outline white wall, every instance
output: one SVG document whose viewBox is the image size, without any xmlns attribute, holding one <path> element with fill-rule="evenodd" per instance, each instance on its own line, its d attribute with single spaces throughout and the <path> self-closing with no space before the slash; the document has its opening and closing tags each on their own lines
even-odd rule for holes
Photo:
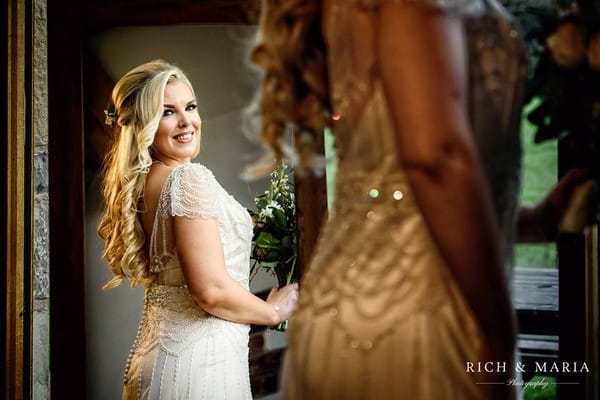
<svg viewBox="0 0 600 400">
<path fill-rule="evenodd" d="M 259 153 L 257 147 L 248 142 L 241 132 L 241 111 L 250 102 L 257 85 L 257 78 L 246 65 L 246 55 L 254 28 L 249 26 L 202 25 L 169 27 L 127 27 L 114 29 L 101 33 L 89 41 L 90 50 L 96 54 L 104 68 L 115 81 L 130 69 L 152 59 L 161 58 L 178 65 L 187 73 L 194 87 L 203 121 L 202 134 L 202 152 L 196 160 L 210 168 L 223 187 L 246 207 L 253 208 L 252 196 L 248 193 L 261 194 L 266 188 L 266 180 L 248 185 L 239 178 L 242 168 Z M 86 274 L 87 374 L 88 399 L 120 399 L 124 364 L 136 331 L 141 311 L 143 291 L 139 288 L 131 289 L 127 285 L 108 291 L 100 291 L 101 286 L 112 277 L 101 255 L 103 244 L 95 232 L 102 212 L 97 176 L 86 194 Z M 253 290 L 261 290 L 275 284 L 266 274 L 260 274 L 252 283 Z"/>
</svg>

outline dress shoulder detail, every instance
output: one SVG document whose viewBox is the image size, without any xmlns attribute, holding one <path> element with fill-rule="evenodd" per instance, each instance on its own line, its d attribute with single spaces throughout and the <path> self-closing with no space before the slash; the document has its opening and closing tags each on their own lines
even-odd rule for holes
<svg viewBox="0 0 600 400">
<path fill-rule="evenodd" d="M 212 172 L 207 168 L 200 164 L 189 163 L 177 167 L 172 171 L 169 180 L 169 186 L 167 191 L 170 202 L 170 206 L 167 210 L 171 216 L 183 216 L 191 218 L 195 218 L 199 217 L 206 218 L 217 217 L 216 194 L 216 190 L 217 186 Z"/>
</svg>

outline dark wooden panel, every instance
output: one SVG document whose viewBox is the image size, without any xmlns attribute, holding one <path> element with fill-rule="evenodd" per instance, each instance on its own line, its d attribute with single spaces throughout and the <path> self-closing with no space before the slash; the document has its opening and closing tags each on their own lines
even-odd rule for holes
<svg viewBox="0 0 600 400">
<path fill-rule="evenodd" d="M 321 227 L 327 214 L 327 204 L 326 181 L 325 174 L 320 177 L 309 173 L 301 175 L 294 174 L 294 180 L 296 207 L 297 237 L 299 270 L 301 275 L 309 266 Z M 316 147 L 320 154 L 324 154 L 324 138 L 322 135 L 319 142 Z"/>
<path fill-rule="evenodd" d="M 559 319 L 559 359 L 566 362 L 573 361 L 583 362 L 586 358 L 586 296 L 585 273 L 585 238 L 583 234 L 560 234 L 557 242 L 559 274 L 559 302 L 560 306 Z M 591 153 L 586 147 L 584 142 L 571 135 L 559 142 L 559 176 L 563 175 L 570 168 L 592 166 Z M 584 374 L 559 375 L 559 381 L 566 383 L 579 383 L 573 384 L 558 385 L 557 391 L 558 399 L 585 399 L 586 383 Z"/>
<path fill-rule="evenodd" d="M 79 24 L 81 20 L 80 2 L 54 0 L 48 3 L 48 52 L 49 144 L 50 260 L 50 291 L 51 397 L 57 399 L 85 399 L 85 298 L 84 217 L 82 107 L 82 75 L 81 30 Z"/>
<path fill-rule="evenodd" d="M 138 25 L 167 25 L 213 23 L 253 24 L 258 22 L 259 0 L 129 0 L 125 1 L 117 0 L 97 1 L 86 2 L 84 13 L 86 21 L 86 29 L 89 33 L 115 26 Z"/>
<path fill-rule="evenodd" d="M 115 83 L 104 70 L 96 56 L 88 52 L 84 52 L 83 57 L 83 70 L 84 88 L 83 92 L 84 126 L 85 131 L 84 138 L 86 181 L 86 188 L 88 179 L 94 176 L 100 168 L 105 155 L 113 138 L 114 129 L 108 126 L 104 123 L 105 119 L 104 111 L 111 96 L 111 93 Z"/>
</svg>

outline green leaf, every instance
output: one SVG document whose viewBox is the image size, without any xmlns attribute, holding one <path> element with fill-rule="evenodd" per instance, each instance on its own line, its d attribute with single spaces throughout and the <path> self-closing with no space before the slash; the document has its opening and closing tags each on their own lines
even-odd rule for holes
<svg viewBox="0 0 600 400">
<path fill-rule="evenodd" d="M 291 236 L 287 235 L 283 237 L 281 241 L 283 247 L 288 248 L 292 246 L 292 240 Z"/>
<path fill-rule="evenodd" d="M 260 210 L 265 208 L 268 203 L 268 201 L 265 197 L 261 197 L 258 201 L 257 204 L 257 208 Z"/>
<path fill-rule="evenodd" d="M 255 242 L 256 246 L 267 249 L 278 249 L 280 246 L 280 240 L 275 237 L 271 234 L 263 231 L 258 236 Z"/>
<path fill-rule="evenodd" d="M 278 209 L 273 209 L 273 216 L 279 225 L 283 228 L 286 226 L 286 221 L 287 219 L 284 212 Z"/>
<path fill-rule="evenodd" d="M 272 269 L 276 267 L 279 263 L 278 261 L 266 262 L 268 261 L 264 261 L 260 262 L 260 267 L 268 269 Z"/>
</svg>

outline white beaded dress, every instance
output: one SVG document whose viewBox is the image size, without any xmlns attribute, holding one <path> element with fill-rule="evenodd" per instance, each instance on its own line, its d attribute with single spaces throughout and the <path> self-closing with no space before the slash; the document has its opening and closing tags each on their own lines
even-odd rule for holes
<svg viewBox="0 0 600 400">
<path fill-rule="evenodd" d="M 519 128 L 522 91 L 526 75 L 526 63 L 523 43 L 510 19 L 496 0 L 332 0 L 329 8 L 326 37 L 333 111 L 342 117 L 334 125 L 335 145 L 339 160 L 336 182 L 335 214 L 326 223 L 320 235 L 312 261 L 301 283 L 298 307 L 291 320 L 282 379 L 282 398 L 286 400 L 366 400 L 441 400 L 445 399 L 486 400 L 486 385 L 476 384 L 482 377 L 466 371 L 466 361 L 477 362 L 483 336 L 474 316 L 447 265 L 434 244 L 397 157 L 394 132 L 380 77 L 375 64 L 375 45 L 373 31 L 357 29 L 365 21 L 375 21 L 377 9 L 385 1 L 426 7 L 431 13 L 446 13 L 460 19 L 466 32 L 469 71 L 468 92 L 470 121 L 474 137 L 492 192 L 497 219 L 501 229 L 507 274 L 510 270 L 520 178 L 520 151 Z M 373 28 L 373 22 L 362 25 Z"/>
<path fill-rule="evenodd" d="M 249 325 L 232 322 L 210 315 L 197 304 L 186 287 L 177 253 L 177 248 L 173 235 L 173 220 L 175 216 L 191 218 L 213 218 L 217 220 L 228 274 L 243 286 L 248 289 L 249 265 L 253 225 L 248 212 L 230 195 L 218 183 L 210 170 L 199 164 L 188 163 L 173 168 L 162 187 L 149 244 L 151 273 L 156 277 L 155 282 L 145 289 L 144 308 L 137 335 L 127 362 L 124 380 L 123 399 L 147 399 L 248 400 L 252 398 L 250 389 L 248 355 Z"/>
</svg>

